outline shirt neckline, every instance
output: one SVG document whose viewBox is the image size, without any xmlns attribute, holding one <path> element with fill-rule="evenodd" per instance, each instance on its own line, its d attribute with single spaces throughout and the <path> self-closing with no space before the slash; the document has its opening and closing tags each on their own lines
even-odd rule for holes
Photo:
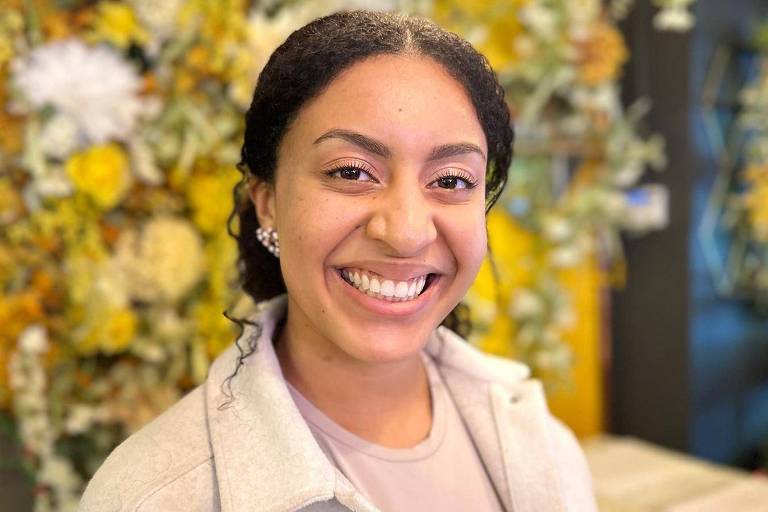
<svg viewBox="0 0 768 512">
<path fill-rule="evenodd" d="M 445 390 L 440 375 L 431 358 L 423 349 L 420 353 L 427 373 L 430 390 L 432 409 L 432 423 L 428 436 L 416 445 L 406 448 L 392 448 L 379 445 L 358 436 L 342 427 L 315 406 L 287 381 L 286 382 L 291 395 L 311 430 L 320 435 L 370 457 L 392 462 L 410 462 L 426 458 L 434 454 L 441 445 L 445 436 L 446 429 Z"/>
</svg>

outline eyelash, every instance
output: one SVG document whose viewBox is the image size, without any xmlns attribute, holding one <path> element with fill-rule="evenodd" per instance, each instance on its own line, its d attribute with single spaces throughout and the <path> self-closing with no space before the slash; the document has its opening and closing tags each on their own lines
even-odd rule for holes
<svg viewBox="0 0 768 512">
<path fill-rule="evenodd" d="M 434 183 L 442 179 L 453 178 L 461 180 L 466 184 L 465 189 L 469 190 L 475 188 L 477 185 L 477 179 L 472 176 L 468 173 L 462 172 L 459 170 L 445 170 L 438 174 L 437 178 L 431 183 Z M 373 176 L 371 172 L 361 165 L 356 163 L 346 164 L 335 167 L 327 171 L 326 174 L 330 177 L 340 179 L 346 179 L 335 175 L 345 170 L 352 170 L 367 174 L 371 177 L 371 181 L 378 181 Z M 356 180 L 347 180 L 350 181 L 358 181 Z M 449 190 L 456 190 L 455 189 L 446 189 Z"/>
</svg>

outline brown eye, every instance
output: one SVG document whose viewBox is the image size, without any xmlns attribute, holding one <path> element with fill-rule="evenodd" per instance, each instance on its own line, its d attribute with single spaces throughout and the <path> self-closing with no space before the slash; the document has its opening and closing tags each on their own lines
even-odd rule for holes
<svg viewBox="0 0 768 512">
<path fill-rule="evenodd" d="M 432 182 L 431 186 L 449 190 L 461 190 L 474 188 L 476 184 L 475 180 L 471 177 L 450 172 L 438 177 Z"/>
<path fill-rule="evenodd" d="M 455 189 L 458 183 L 458 177 L 443 177 L 438 180 L 438 186 L 442 188 L 451 189 Z"/>
<path fill-rule="evenodd" d="M 351 168 L 345 168 L 338 171 L 341 178 L 352 180 L 358 180 L 360 176 L 361 172 L 359 169 Z"/>
<path fill-rule="evenodd" d="M 375 181 L 369 173 L 363 169 L 355 165 L 346 165 L 334 169 L 327 173 L 331 177 L 339 178 L 350 181 Z"/>
</svg>

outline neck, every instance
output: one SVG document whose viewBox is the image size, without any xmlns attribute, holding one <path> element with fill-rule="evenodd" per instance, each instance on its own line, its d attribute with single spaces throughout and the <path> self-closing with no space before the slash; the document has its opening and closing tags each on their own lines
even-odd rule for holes
<svg viewBox="0 0 768 512">
<path fill-rule="evenodd" d="M 405 359 L 382 363 L 356 360 L 331 341 L 326 339 L 291 315 L 289 306 L 289 313 L 283 329 L 278 333 L 275 350 L 284 376 L 301 394 L 341 427 L 366 440 L 386 447 L 403 448 L 414 446 L 426 438 L 431 430 L 432 414 L 428 377 L 419 352 Z"/>
</svg>

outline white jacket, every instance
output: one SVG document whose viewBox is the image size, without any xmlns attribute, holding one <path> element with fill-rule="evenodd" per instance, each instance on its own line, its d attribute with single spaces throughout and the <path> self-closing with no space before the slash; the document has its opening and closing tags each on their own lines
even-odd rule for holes
<svg viewBox="0 0 768 512">
<path fill-rule="evenodd" d="M 115 449 L 90 482 L 80 504 L 80 512 L 155 511 L 287 512 L 378 511 L 325 457 L 295 405 L 284 380 L 270 339 L 276 322 L 284 314 L 286 301 L 284 295 L 262 304 L 257 320 L 263 329 L 248 326 L 239 340 L 214 361 L 206 381 Z M 583 453 L 572 432 L 549 414 L 540 382 L 529 378 L 528 368 L 519 363 L 483 354 L 447 328 L 439 327 L 426 344 L 472 437 L 507 512 L 596 512 L 591 480 Z M 233 400 L 229 406 L 221 384 L 234 372 L 241 349 L 256 343 L 257 348 L 230 382 Z"/>
</svg>

